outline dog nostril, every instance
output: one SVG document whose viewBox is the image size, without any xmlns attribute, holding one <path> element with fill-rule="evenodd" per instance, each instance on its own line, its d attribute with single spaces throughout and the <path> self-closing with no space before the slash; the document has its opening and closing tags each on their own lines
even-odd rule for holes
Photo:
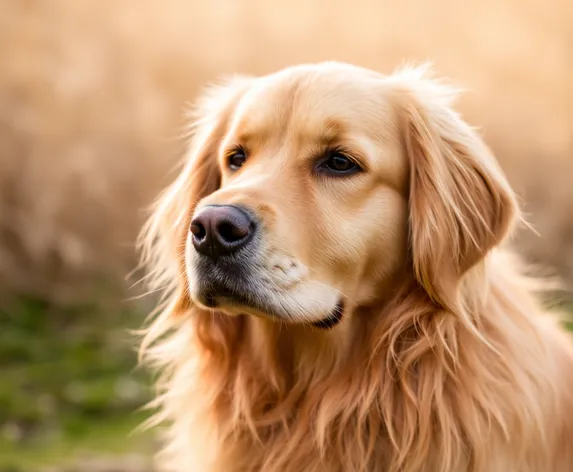
<svg viewBox="0 0 573 472">
<path fill-rule="evenodd" d="M 220 256 L 229 254 L 242 248 L 251 240 L 256 228 L 256 224 L 248 213 L 234 206 L 212 205 L 204 208 L 193 218 L 189 227 L 192 243 L 198 253 L 216 259 Z"/>
<path fill-rule="evenodd" d="M 233 242 L 238 241 L 246 237 L 249 233 L 249 227 L 245 225 L 239 225 L 228 222 L 221 222 L 217 227 L 217 231 L 220 236 L 224 241 L 229 242 Z"/>
<path fill-rule="evenodd" d="M 197 222 L 193 222 L 191 225 L 190 230 L 194 237 L 198 240 L 203 240 L 206 236 L 206 232 L 205 228 L 201 223 Z"/>
</svg>

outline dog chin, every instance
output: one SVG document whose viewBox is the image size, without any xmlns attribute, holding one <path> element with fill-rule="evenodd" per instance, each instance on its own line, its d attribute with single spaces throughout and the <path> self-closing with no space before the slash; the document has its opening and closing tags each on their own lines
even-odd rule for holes
<svg viewBox="0 0 573 472">
<path fill-rule="evenodd" d="M 289 312 L 287 303 L 273 302 L 271 297 L 253 296 L 247 291 L 238 291 L 223 287 L 208 287 L 192 293 L 192 299 L 194 303 L 204 309 L 220 311 L 226 315 L 235 316 L 244 314 L 275 321 L 293 324 L 307 324 L 319 329 L 326 330 L 332 329 L 340 323 L 344 315 L 345 307 L 344 301 L 341 299 L 330 309 L 321 308 L 320 312 L 326 314 L 317 316 L 313 314 L 316 310 L 309 309 L 307 314 Z M 289 299 L 290 303 L 293 304 L 293 299 Z M 298 312 L 301 305 L 297 304 Z"/>
</svg>

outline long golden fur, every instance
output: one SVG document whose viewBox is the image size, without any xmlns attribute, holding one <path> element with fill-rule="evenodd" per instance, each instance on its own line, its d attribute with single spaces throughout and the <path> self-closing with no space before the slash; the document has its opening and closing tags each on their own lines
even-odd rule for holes
<svg viewBox="0 0 573 472">
<path fill-rule="evenodd" d="M 518 261 L 500 246 L 520 218 L 517 203 L 510 186 L 480 137 L 450 107 L 456 91 L 429 76 L 424 68 L 406 68 L 388 76 L 337 62 L 290 68 L 262 78 L 235 77 L 208 90 L 193 114 L 189 150 L 182 171 L 158 202 L 142 236 L 144 258 L 151 270 L 152 286 L 166 291 L 164 303 L 146 332 L 142 348 L 145 358 L 160 371 L 157 423 L 167 422 L 165 447 L 160 456 L 164 469 L 176 472 L 416 472 L 569 472 L 573 470 L 573 348 L 554 316 L 543 312 L 535 296 L 539 284 L 522 274 Z M 196 256 L 189 238 L 190 221 L 200 208 L 215 204 L 240 204 L 253 209 L 262 223 L 258 291 L 275 315 L 227 300 L 214 310 L 206 307 L 197 288 Z M 346 177 L 318 175 L 311 166 L 334 145 L 360 164 L 360 173 Z M 312 324 L 327 315 L 339 299 L 344 301 L 343 319 L 330 329 L 319 329 Z M 237 172 L 227 170 L 228 151 L 239 144 L 249 157 Z"/>
</svg>

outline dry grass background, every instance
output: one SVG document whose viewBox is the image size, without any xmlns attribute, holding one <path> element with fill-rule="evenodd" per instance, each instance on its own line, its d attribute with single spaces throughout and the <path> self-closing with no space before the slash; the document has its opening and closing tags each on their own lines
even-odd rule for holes
<svg viewBox="0 0 573 472">
<path fill-rule="evenodd" d="M 483 127 L 486 140 L 497 153 L 541 237 L 525 233 L 519 240 L 529 257 L 560 269 L 561 273 L 573 280 L 573 2 L 569 0 L 483 0 L 469 3 L 456 0 L 412 1 L 272 0 L 2 0 L 0 10 L 0 286 L 11 291 L 38 293 L 58 301 L 70 301 L 94 288 L 94 280 L 119 281 L 134 264 L 133 241 L 144 215 L 143 210 L 167 179 L 183 145 L 178 139 L 185 103 L 192 100 L 203 84 L 223 73 L 238 72 L 266 73 L 293 63 L 331 59 L 344 60 L 388 72 L 403 61 L 433 60 L 437 70 L 471 91 L 459 105 L 470 123 Z"/>
</svg>

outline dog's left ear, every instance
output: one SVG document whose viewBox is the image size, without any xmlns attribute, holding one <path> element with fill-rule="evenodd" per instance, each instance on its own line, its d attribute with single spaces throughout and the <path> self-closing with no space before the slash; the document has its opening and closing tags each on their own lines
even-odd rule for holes
<svg viewBox="0 0 573 472">
<path fill-rule="evenodd" d="M 483 259 L 489 251 L 503 240 L 515 221 L 518 211 L 515 196 L 495 159 L 478 134 L 463 121 L 449 106 L 456 93 L 452 89 L 424 76 L 424 70 L 410 69 L 393 76 L 398 97 L 403 140 L 410 167 L 409 207 L 410 239 L 412 261 L 417 279 L 433 300 L 446 308 L 455 308 L 458 286 L 463 274 Z"/>
</svg>

